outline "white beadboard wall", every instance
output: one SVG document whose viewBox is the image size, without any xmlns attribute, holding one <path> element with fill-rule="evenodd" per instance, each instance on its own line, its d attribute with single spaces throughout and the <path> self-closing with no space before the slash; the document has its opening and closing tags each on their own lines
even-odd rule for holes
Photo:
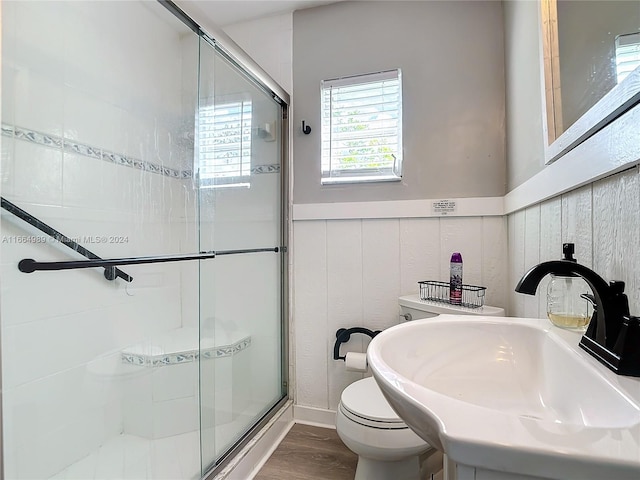
<svg viewBox="0 0 640 480">
<path fill-rule="evenodd" d="M 363 377 L 360 373 L 347 372 L 343 362 L 332 360 L 336 329 L 362 326 L 373 330 L 386 328 L 399 323 L 398 296 L 418 292 L 418 280 L 448 279 L 450 254 L 454 251 L 462 252 L 464 264 L 464 282 L 487 286 L 487 304 L 505 307 L 507 302 L 507 222 L 504 216 L 479 217 L 359 219 L 343 220 L 299 220 L 293 222 L 293 264 L 294 286 L 293 300 L 294 338 L 292 347 L 295 365 L 295 404 L 300 406 L 326 410 L 336 410 L 342 390 L 349 384 Z M 341 353 L 348 351 L 364 352 L 369 339 L 357 334 L 348 344 L 342 346 Z"/>
<path fill-rule="evenodd" d="M 562 243 L 575 242 L 577 262 L 592 268 L 606 280 L 621 280 L 625 282 L 631 313 L 640 315 L 640 255 L 638 247 L 640 243 L 640 175 L 637 168 L 629 170 L 598 181 L 514 213 L 508 216 L 509 256 L 510 261 L 509 276 L 509 285 L 515 285 L 525 271 L 541 261 L 562 258 Z M 546 296 L 547 278 L 539 285 L 536 297 L 518 294 L 508 287 L 510 315 L 546 318 Z"/>
</svg>

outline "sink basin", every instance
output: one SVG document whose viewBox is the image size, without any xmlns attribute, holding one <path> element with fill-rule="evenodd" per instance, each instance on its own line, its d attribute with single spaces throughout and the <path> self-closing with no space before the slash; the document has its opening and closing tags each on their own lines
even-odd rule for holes
<svg viewBox="0 0 640 480">
<path fill-rule="evenodd" d="M 373 374 L 390 404 L 414 431 L 457 463 L 492 470 L 549 478 L 640 479 L 640 380 L 617 377 L 578 348 L 579 334 L 559 330 L 546 320 L 442 315 L 436 318 L 404 323 L 384 331 L 373 340 L 368 349 L 368 360 Z"/>
</svg>

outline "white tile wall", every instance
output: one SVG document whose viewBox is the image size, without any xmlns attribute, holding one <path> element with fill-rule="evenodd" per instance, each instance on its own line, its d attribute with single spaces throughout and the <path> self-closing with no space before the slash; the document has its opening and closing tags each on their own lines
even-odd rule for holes
<svg viewBox="0 0 640 480">
<path fill-rule="evenodd" d="M 197 431 L 199 427 L 199 396 L 188 397 L 168 400 L 153 403 L 152 417 L 153 419 L 153 438 L 164 438 L 184 433 Z"/>
<path fill-rule="evenodd" d="M 200 465 L 197 453 L 199 449 L 199 436 L 196 431 L 189 433 L 156 440 L 149 440 L 129 435 L 122 435 L 112 438 L 97 450 L 63 471 L 51 478 L 51 480 L 104 479 L 138 480 L 148 478 L 177 479 L 195 479 L 200 478 Z"/>
<path fill-rule="evenodd" d="M 32 129 L 57 135 L 61 135 L 63 131 L 63 99 L 65 98 L 61 74 L 57 77 L 50 71 L 43 72 L 24 70 L 19 70 L 15 78 L 19 92 L 17 97 L 14 124 L 24 126 L 28 125 Z M 33 115 L 33 109 L 38 109 L 38 115 Z M 53 44 L 57 43 L 54 39 Z"/>
<path fill-rule="evenodd" d="M 252 350 L 233 366 L 234 388 L 225 405 L 230 420 L 251 402 L 267 402 L 280 396 L 280 385 L 272 379 L 280 373 L 278 290 L 279 274 L 278 255 L 236 261 L 220 259 L 208 283 L 198 284 L 198 264 L 122 267 L 135 278 L 132 285 L 108 282 L 95 270 L 25 275 L 15 269 L 17 259 L 67 260 L 70 252 L 51 244 L 3 244 L 1 249 L 4 388 L 17 422 L 5 423 L 5 437 L 9 445 L 6 468 L 17 477 L 49 477 L 123 430 L 150 436 L 164 436 L 197 429 L 197 379 L 190 368 L 179 379 L 156 376 L 120 376 L 113 371 L 103 374 L 109 383 L 104 402 L 96 405 L 83 377 L 67 372 L 83 372 L 102 358 L 109 358 L 128 345 L 146 340 L 160 331 L 199 324 L 198 294 L 212 288 L 218 291 L 215 311 L 203 312 L 222 333 L 228 327 L 252 332 Z M 196 95 L 197 39 L 173 28 L 177 21 L 159 5 L 142 2 L 45 4 L 3 5 L 3 89 L 2 122 L 178 169 L 192 169 L 192 154 L 185 134 L 192 131 Z M 103 257 L 150 255 L 198 251 L 194 189 L 189 181 L 178 180 L 17 139 L 2 138 L 2 194 L 69 235 L 127 235 L 125 244 L 86 245 Z M 246 191 L 219 191 L 211 210 L 216 212 L 216 249 L 279 245 L 279 201 L 272 205 L 255 198 L 280 194 L 277 175 L 260 175 Z M 266 23 L 254 44 L 282 84 L 291 85 L 291 15 Z M 4 212 L 2 212 L 3 235 L 40 235 Z M 255 144 L 260 159 L 278 150 L 278 142 Z M 44 399 L 56 395 L 47 407 L 26 400 L 25 391 Z M 256 111 L 273 121 L 274 106 L 256 105 Z M 213 388 L 225 385 L 219 370 Z M 241 381 L 249 370 L 256 381 Z M 211 447 L 227 448 L 221 439 Z M 172 476 L 173 469 L 154 473 Z M 46 450 L 55 437 L 58 446 Z M 222 401 L 224 387 L 216 398 Z M 131 387 L 136 395 L 125 395 Z M 236 319 L 250 319 L 246 325 Z"/>
<path fill-rule="evenodd" d="M 104 359 L 118 359 L 117 353 L 125 346 L 142 341 L 160 331 L 182 326 L 181 267 L 167 264 L 121 268 L 135 277 L 132 285 L 105 280 L 100 269 L 22 274 L 15 268 L 19 259 L 66 260 L 76 257 L 69 250 L 48 240 L 43 244 L 1 243 L 3 391 L 5 406 L 4 440 L 8 447 L 5 463 L 7 478 L 49 478 L 124 430 L 123 393 L 125 379 L 115 367 L 101 368 Z M 176 30 L 177 21 L 159 5 L 142 3 L 10 2 L 3 6 L 3 86 L 2 123 L 61 137 L 149 162 L 182 169 L 190 168 L 191 160 L 184 144 L 184 131 L 193 131 L 193 108 L 183 108 L 182 98 L 194 98 L 196 70 L 183 74 L 180 57 L 184 49 L 183 28 Z M 2 137 L 2 195 L 69 236 L 123 235 L 126 242 L 101 244 L 79 241 L 102 257 L 134 256 L 197 251 L 184 219 L 195 214 L 194 203 L 187 204 L 186 181 L 115 164 L 17 138 Z M 139 406 L 139 423 L 150 413 L 149 428 L 161 433 L 197 427 L 192 408 L 187 416 L 170 416 L 149 404 Z M 167 409 L 198 398 L 192 390 L 189 398 L 148 382 L 140 402 L 156 394 Z M 2 238 L 45 236 L 2 210 Z M 154 415 L 172 419 L 172 426 L 153 422 Z M 197 40 L 191 51 L 197 55 Z"/>
<path fill-rule="evenodd" d="M 151 376 L 152 388 L 152 396 L 155 401 L 164 401 L 187 397 L 197 397 L 198 393 L 198 363 L 194 362 L 190 362 L 182 365 L 172 365 L 169 367 L 153 369 Z M 194 341 L 198 339 L 194 338 Z"/>
<path fill-rule="evenodd" d="M 14 195 L 12 196 L 15 200 L 26 201 L 37 204 L 54 205 L 62 205 L 62 188 L 63 156 L 59 150 L 45 148 L 16 140 L 14 148 Z"/>
<path fill-rule="evenodd" d="M 347 372 L 343 362 L 332 360 L 336 329 L 363 326 L 373 330 L 392 326 L 399 322 L 398 296 L 418 292 L 418 280 L 448 279 L 450 254 L 454 251 L 461 251 L 464 261 L 465 282 L 487 286 L 492 305 L 504 307 L 507 297 L 504 292 L 507 281 L 506 219 L 502 217 L 478 217 L 474 218 L 436 218 L 294 221 L 294 239 L 293 258 L 294 278 L 293 309 L 295 344 L 295 401 L 297 405 L 335 410 L 343 388 L 364 375 L 359 373 Z M 369 341 L 356 334 L 349 342 L 341 346 L 341 355 L 348 351 L 364 351 Z"/>
<path fill-rule="evenodd" d="M 14 140 L 4 137 L 0 139 L 1 156 L 0 175 L 1 182 L 0 189 L 3 195 L 13 195 L 13 187 L 15 174 L 14 167 Z"/>
<path fill-rule="evenodd" d="M 631 314 L 640 314 L 640 256 L 637 248 L 640 243 L 640 222 L 638 215 L 640 208 L 640 176 L 636 168 L 593 183 L 508 216 L 511 271 L 511 283 L 515 284 L 525 270 L 518 267 L 533 259 L 528 252 L 529 248 L 539 250 L 539 262 L 562 258 L 562 242 L 572 242 L 576 244 L 576 257 L 578 262 L 592 268 L 606 280 L 620 280 L 625 281 Z M 532 310 L 527 310 L 528 300 L 522 295 L 509 290 L 511 309 L 510 314 L 516 316 L 527 316 Z M 546 318 L 546 286 L 549 280 L 545 278 L 538 288 L 538 317 Z M 528 230 L 523 231 L 524 217 L 536 216 L 539 208 L 539 229 L 535 230 L 533 220 Z"/>
</svg>

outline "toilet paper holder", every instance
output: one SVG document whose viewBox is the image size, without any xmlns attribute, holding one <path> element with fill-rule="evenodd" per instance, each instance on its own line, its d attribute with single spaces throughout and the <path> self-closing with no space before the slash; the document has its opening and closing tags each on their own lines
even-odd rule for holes
<svg viewBox="0 0 640 480">
<path fill-rule="evenodd" d="M 381 330 L 373 331 L 363 327 L 353 327 L 348 329 L 342 328 L 338 329 L 336 333 L 336 341 L 334 345 L 333 360 L 345 360 L 346 356 L 340 356 L 339 348 L 341 344 L 349 341 L 352 334 L 357 333 L 368 335 L 369 337 L 374 338 L 377 334 L 381 333 Z"/>
</svg>

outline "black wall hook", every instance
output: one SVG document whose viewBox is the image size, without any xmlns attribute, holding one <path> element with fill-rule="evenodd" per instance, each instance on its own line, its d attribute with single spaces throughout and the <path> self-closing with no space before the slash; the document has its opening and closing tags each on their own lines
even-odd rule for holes
<svg viewBox="0 0 640 480">
<path fill-rule="evenodd" d="M 309 125 L 305 125 L 305 121 L 303 119 L 302 121 L 302 132 L 306 135 L 310 134 L 311 132 L 311 128 Z"/>
</svg>

